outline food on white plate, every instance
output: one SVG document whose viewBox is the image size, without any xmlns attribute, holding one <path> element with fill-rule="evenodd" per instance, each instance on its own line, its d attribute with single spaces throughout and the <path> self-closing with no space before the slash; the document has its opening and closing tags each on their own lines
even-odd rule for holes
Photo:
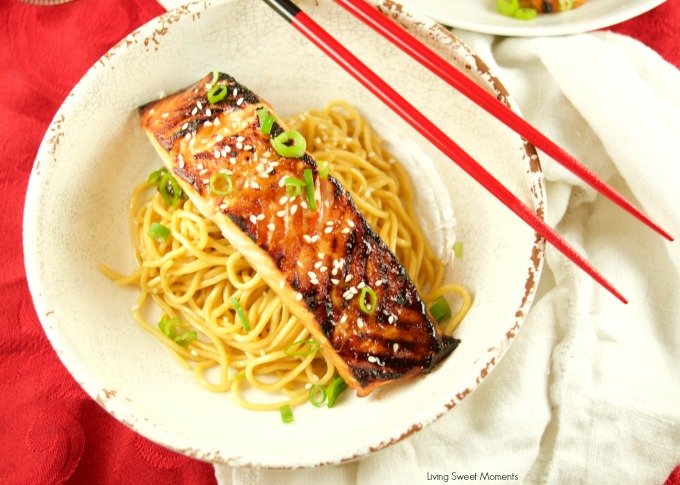
<svg viewBox="0 0 680 485">
<path fill-rule="evenodd" d="M 232 389 L 238 403 L 252 409 L 275 409 L 307 401 L 333 400 L 347 384 L 361 397 L 388 383 L 428 372 L 460 343 L 450 335 L 470 305 L 468 291 L 456 285 L 442 285 L 443 266 L 432 253 L 410 209 L 411 188 L 397 162 L 382 159 L 382 151 L 366 124 L 350 106 L 339 102 L 321 114 L 307 113 L 292 121 L 300 131 L 288 129 L 267 103 L 226 74 L 213 73 L 187 89 L 141 107 L 141 124 L 166 165 L 135 191 L 134 200 L 148 187 L 160 188 L 130 216 L 140 270 L 127 277 L 107 272 L 121 284 L 151 285 L 136 306 L 136 317 L 166 342 L 181 360 L 194 362 L 197 380 L 212 390 Z M 253 404 L 237 390 L 245 381 L 260 389 L 283 392 L 288 400 Z M 139 311 L 148 293 L 161 306 L 164 315 L 157 330 L 146 322 Z M 452 317 L 443 294 L 453 292 L 461 294 L 462 308 Z M 408 272 L 433 290 L 422 298 Z M 204 372 L 211 367 L 219 367 L 218 384 L 211 383 Z M 359 194 L 355 199 L 341 183 L 342 179 Z M 436 320 L 451 320 L 444 332 Z M 393 252 L 406 260 L 407 272 Z M 215 345 L 215 341 L 231 338 L 231 343 Z M 317 161 L 308 151 L 319 151 Z M 144 267 L 157 271 L 148 276 Z"/>
<path fill-rule="evenodd" d="M 504 15 L 524 20 L 529 20 L 535 18 L 538 13 L 556 13 L 568 11 L 578 7 L 585 3 L 585 0 L 497 0 L 497 8 L 498 12 Z"/>
</svg>

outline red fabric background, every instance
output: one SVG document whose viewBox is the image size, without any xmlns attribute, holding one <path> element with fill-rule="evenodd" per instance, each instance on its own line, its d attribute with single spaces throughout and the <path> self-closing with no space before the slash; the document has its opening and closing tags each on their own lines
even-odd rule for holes
<svg viewBox="0 0 680 485">
<path fill-rule="evenodd" d="M 56 7 L 35 7 L 13 0 L 3 0 L 0 4 L 0 112 L 1 127 L 0 136 L 0 250 L 3 260 L 0 269 L 0 293 L 4 302 L 0 320 L 0 483 L 7 485 L 22 484 L 215 484 L 214 467 L 167 450 L 136 434 L 110 416 L 85 394 L 64 368 L 45 337 L 32 304 L 25 277 L 22 246 L 22 220 L 25 192 L 34 159 L 43 136 L 56 111 L 68 93 L 90 66 L 111 47 L 128 33 L 165 10 L 153 0 L 80 0 Z M 637 38 L 655 50 L 675 66 L 680 67 L 680 0 L 670 0 L 653 11 L 610 29 Z M 680 485 L 680 468 L 669 462 L 669 477 L 664 485 Z"/>
</svg>

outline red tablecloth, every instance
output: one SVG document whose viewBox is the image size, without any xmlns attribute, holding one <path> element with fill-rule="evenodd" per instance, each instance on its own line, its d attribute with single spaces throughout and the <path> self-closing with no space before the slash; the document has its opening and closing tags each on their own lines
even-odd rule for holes
<svg viewBox="0 0 680 485">
<path fill-rule="evenodd" d="M 212 466 L 169 451 L 136 434 L 110 416 L 78 386 L 65 369 L 45 337 L 33 307 L 25 276 L 22 246 L 22 218 L 25 193 L 33 162 L 43 136 L 56 111 L 68 93 L 90 66 L 125 35 L 165 10 L 153 0 L 80 0 L 56 7 L 35 7 L 13 0 L 3 0 L 0 5 L 0 118 L 3 124 L 0 133 L 0 216 L 3 230 L 0 234 L 0 247 L 3 260 L 0 271 L 0 290 L 4 305 L 0 322 L 0 484 L 156 484 L 215 484 L 214 470 Z M 676 66 L 680 68 L 680 0 L 670 0 L 651 12 L 613 27 L 609 30 L 637 38 Z M 680 468 L 669 462 L 669 476 L 665 485 L 680 485 Z"/>
</svg>

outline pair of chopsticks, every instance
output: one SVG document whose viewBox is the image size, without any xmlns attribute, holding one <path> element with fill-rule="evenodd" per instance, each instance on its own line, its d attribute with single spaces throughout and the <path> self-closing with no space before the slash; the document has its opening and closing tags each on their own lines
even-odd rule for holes
<svg viewBox="0 0 680 485">
<path fill-rule="evenodd" d="M 263 0 L 295 28 L 441 151 L 557 249 L 606 289 L 624 303 L 629 302 L 616 288 L 557 233 L 434 124 L 298 7 L 289 0 Z M 340 5 L 495 117 L 585 181 L 625 210 L 670 241 L 674 238 L 628 201 L 614 189 L 493 96 L 457 70 L 445 60 L 363 0 L 334 0 Z"/>
</svg>

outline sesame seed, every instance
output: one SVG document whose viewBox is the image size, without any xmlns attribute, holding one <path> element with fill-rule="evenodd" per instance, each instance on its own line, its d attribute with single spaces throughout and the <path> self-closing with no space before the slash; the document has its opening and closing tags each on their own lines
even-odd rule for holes
<svg viewBox="0 0 680 485">
<path fill-rule="evenodd" d="M 249 219 L 254 225 L 257 221 L 257 220 L 255 216 L 253 215 L 252 214 L 249 218 Z"/>
<path fill-rule="evenodd" d="M 302 300 L 303 296 L 302 294 L 298 292 L 296 295 L 296 300 L 298 301 Z"/>
<path fill-rule="evenodd" d="M 347 220 L 347 222 L 348 226 L 353 227 L 351 228 L 355 227 L 355 223 L 351 220 Z"/>
<path fill-rule="evenodd" d="M 228 204 L 224 203 L 219 206 L 219 208 L 222 210 L 226 210 L 228 206 L 226 205 Z"/>
<path fill-rule="evenodd" d="M 364 328 L 365 324 L 364 320 L 360 318 L 358 319 L 357 320 L 357 326 L 360 328 Z M 369 358 L 370 360 L 370 357 Z"/>
<path fill-rule="evenodd" d="M 310 236 L 306 234 L 302 236 L 304 237 L 303 238 L 306 242 L 311 243 L 312 241 Z"/>
<path fill-rule="evenodd" d="M 230 159 L 229 157 L 229 161 L 231 164 L 235 164 L 236 162 L 236 158 L 232 157 Z"/>
<path fill-rule="evenodd" d="M 199 174 L 200 176 L 201 174 L 201 176 L 206 174 L 208 171 L 208 169 L 204 169 L 200 171 Z"/>
<path fill-rule="evenodd" d="M 162 118 L 166 118 L 169 117 L 169 113 L 164 113 L 160 116 L 162 116 Z"/>
<path fill-rule="evenodd" d="M 388 322 L 391 324 L 393 324 L 395 320 L 395 316 L 394 315 L 390 315 L 388 318 Z"/>
<path fill-rule="evenodd" d="M 371 363 L 375 363 L 379 360 L 374 356 L 368 356 L 367 360 Z"/>
<path fill-rule="evenodd" d="M 213 123 L 215 126 L 219 126 L 220 125 L 220 121 L 219 118 L 216 117 L 213 122 Z"/>
<path fill-rule="evenodd" d="M 290 209 L 290 211 L 291 215 L 295 214 L 297 210 L 298 206 L 297 205 L 293 205 Z"/>
<path fill-rule="evenodd" d="M 397 352 L 399 348 L 399 344 L 398 343 L 394 343 L 393 346 L 393 352 Z"/>
<path fill-rule="evenodd" d="M 287 203 L 288 201 L 288 197 L 286 196 L 284 196 L 280 198 L 279 203 L 282 205 Z"/>
<path fill-rule="evenodd" d="M 319 259 L 323 259 L 325 257 L 325 253 L 321 252 L 317 253 L 317 255 Z"/>
<path fill-rule="evenodd" d="M 303 263 L 301 261 L 297 261 L 297 265 L 300 267 L 303 267 Z"/>
<path fill-rule="evenodd" d="M 284 279 L 283 281 L 282 279 L 279 284 L 279 287 L 282 288 L 284 287 L 285 283 Z"/>
<path fill-rule="evenodd" d="M 300 204 L 304 209 L 307 209 L 308 207 L 307 203 L 305 201 L 301 201 Z"/>
<path fill-rule="evenodd" d="M 286 211 L 285 210 L 281 210 L 276 213 L 276 215 L 279 217 L 284 217 L 286 213 Z"/>
<path fill-rule="evenodd" d="M 326 221 L 326 226 L 333 226 L 334 224 L 334 222 L 332 221 L 328 221 L 327 223 Z"/>
<path fill-rule="evenodd" d="M 191 111 L 191 115 L 194 116 L 197 114 L 198 110 L 198 108 L 196 107 Z"/>
<path fill-rule="evenodd" d="M 236 97 L 238 93 L 238 88 L 234 88 L 233 93 L 233 97 Z"/>
<path fill-rule="evenodd" d="M 275 229 L 275 225 L 272 223 L 271 223 L 267 225 L 267 227 L 270 231 L 274 231 Z"/>
<path fill-rule="evenodd" d="M 361 281 L 357 286 L 358 289 L 361 289 L 366 286 L 364 281 Z"/>
<path fill-rule="evenodd" d="M 327 227 L 326 229 L 325 227 L 324 233 L 328 234 L 328 233 L 332 232 L 333 228 L 331 227 Z"/>
<path fill-rule="evenodd" d="M 349 282 L 352 278 L 352 276 L 353 275 L 349 274 L 345 277 L 345 282 Z"/>
<path fill-rule="evenodd" d="M 196 167 L 198 170 L 202 170 L 204 168 L 202 164 L 200 163 L 199 162 L 196 166 Z"/>
<path fill-rule="evenodd" d="M 332 275 L 334 276 L 337 275 L 338 271 L 338 268 L 336 267 L 334 267 L 332 271 Z"/>
<path fill-rule="evenodd" d="M 180 169 L 184 168 L 184 160 L 180 159 L 178 165 Z"/>
<path fill-rule="evenodd" d="M 236 144 L 236 148 L 239 149 L 243 149 L 243 144 L 241 142 L 237 142 Z"/>
<path fill-rule="evenodd" d="M 203 126 L 210 127 L 208 126 L 213 126 L 212 123 L 213 122 L 207 121 L 205 122 L 204 122 Z"/>
<path fill-rule="evenodd" d="M 317 242 L 320 238 L 320 236 L 319 235 L 315 235 L 311 237 L 311 242 L 313 243 Z"/>
<path fill-rule="evenodd" d="M 326 267 L 328 266 L 322 266 L 318 269 L 323 273 L 326 272 L 328 268 Z"/>
<path fill-rule="evenodd" d="M 323 263 L 320 261 L 319 261 L 314 264 L 314 268 L 317 269 L 321 267 Z"/>
<path fill-rule="evenodd" d="M 216 141 L 219 142 L 223 141 L 224 137 L 220 134 L 217 134 L 215 137 Z M 227 150 L 223 150 L 223 154 L 225 151 Z"/>
<path fill-rule="evenodd" d="M 205 113 L 206 115 L 207 116 L 211 116 L 211 111 L 210 109 L 206 109 Z"/>
<path fill-rule="evenodd" d="M 259 184 L 255 181 L 252 181 L 251 183 L 251 187 L 255 189 L 259 189 L 260 188 Z"/>
<path fill-rule="evenodd" d="M 337 285 L 337 283 L 338 285 L 340 281 L 338 279 L 332 278 L 331 277 L 331 281 L 332 283 Z"/>
<path fill-rule="evenodd" d="M 182 130 L 186 130 L 187 129 L 189 125 L 188 126 L 188 122 L 185 122 L 182 126 Z"/>
<path fill-rule="evenodd" d="M 202 109 L 202 104 L 199 100 L 199 102 L 197 102 L 197 107 L 199 110 Z"/>
<path fill-rule="evenodd" d="M 346 234 L 350 233 L 350 229 L 348 228 L 344 228 L 341 232 L 344 234 Z"/>
<path fill-rule="evenodd" d="M 198 357 L 199 355 L 197 351 L 193 349 L 191 349 L 190 354 L 193 356 Z"/>
<path fill-rule="evenodd" d="M 253 147 L 250 145 L 244 145 L 244 150 L 248 151 L 253 150 Z"/>
<path fill-rule="evenodd" d="M 236 103 L 237 106 L 239 106 L 243 103 L 244 99 L 245 98 L 239 98 Z"/>
<path fill-rule="evenodd" d="M 347 316 L 348 315 L 344 314 L 343 315 L 341 318 L 340 322 L 342 323 L 346 322 L 347 318 Z"/>
<path fill-rule="evenodd" d="M 208 179 L 203 179 L 202 182 L 205 185 L 209 185 L 210 180 Z"/>
<path fill-rule="evenodd" d="M 262 212 L 261 214 L 260 214 L 255 218 L 258 220 L 264 220 L 265 216 Z"/>
</svg>

